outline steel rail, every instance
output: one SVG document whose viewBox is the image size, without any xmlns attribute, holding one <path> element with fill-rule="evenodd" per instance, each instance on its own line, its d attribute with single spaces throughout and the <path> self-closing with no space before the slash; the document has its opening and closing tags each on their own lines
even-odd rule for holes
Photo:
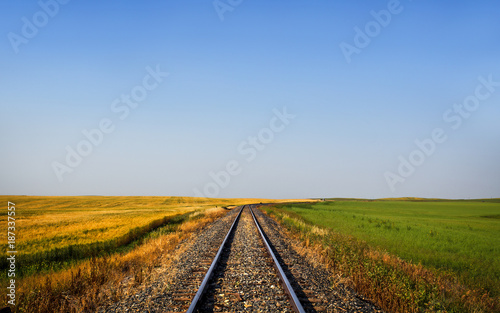
<svg viewBox="0 0 500 313">
<path fill-rule="evenodd" d="M 203 280 L 188 309 L 186 312 L 189 313 L 193 313 L 197 307 L 198 303 L 206 289 L 208 285 L 208 281 L 209 281 L 215 268 L 216 267 L 223 249 L 226 244 L 227 240 L 232 232 L 236 223 L 239 219 L 244 207 L 243 205 L 237 216 L 233 222 L 230 229 L 224 239 L 214 259 Z"/>
<path fill-rule="evenodd" d="M 283 287 L 291 300 L 292 306 L 295 312 L 302 313 L 306 313 L 302 306 L 290 283 L 285 274 L 270 246 L 265 236 L 255 215 L 254 214 L 251 206 L 249 206 L 251 214 L 258 229 L 262 239 L 270 256 L 272 257 L 274 265 L 280 277 Z"/>
</svg>

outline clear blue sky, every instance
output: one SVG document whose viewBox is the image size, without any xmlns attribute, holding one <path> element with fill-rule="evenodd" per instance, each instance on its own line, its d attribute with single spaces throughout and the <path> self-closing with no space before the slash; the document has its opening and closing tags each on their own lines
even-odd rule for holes
<svg viewBox="0 0 500 313">
<path fill-rule="evenodd" d="M 0 173 L 0 194 L 57 195 L 157 195 L 290 198 L 309 197 L 361 197 L 372 198 L 402 196 L 455 198 L 500 197 L 500 5 L 499 1 L 302 1 L 222 0 L 218 2 L 206 1 L 68 1 L 65 5 L 54 0 L 28 1 L 1 1 L 0 6 Z M 103 119 L 113 131 L 94 136 L 95 146 L 81 132 L 97 128 Z M 135 92 L 139 104 L 133 109 L 121 98 Z M 68 148 L 76 153 L 79 145 L 87 155 L 67 160 Z M 293 116 L 284 123 L 275 113 L 284 109 Z M 438 128 L 442 134 L 433 139 L 431 133 Z M 421 140 L 429 145 L 420 148 L 414 140 Z M 156 81 L 150 72 L 161 71 Z M 258 138 L 253 145 L 249 136 Z"/>
</svg>

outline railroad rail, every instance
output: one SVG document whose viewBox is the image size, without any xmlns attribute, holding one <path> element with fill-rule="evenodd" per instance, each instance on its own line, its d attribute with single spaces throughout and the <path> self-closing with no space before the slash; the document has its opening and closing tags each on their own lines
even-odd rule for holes
<svg viewBox="0 0 500 313">
<path fill-rule="evenodd" d="M 214 270 L 218 263 L 223 249 L 226 244 L 227 240 L 233 231 L 235 227 L 235 225 L 238 221 L 245 206 L 242 206 L 238 214 L 233 222 L 218 251 L 200 286 L 187 311 L 187 313 L 193 313 L 197 307 L 199 301 L 206 290 L 208 283 L 212 275 Z"/>
<path fill-rule="evenodd" d="M 197 292 L 193 298 L 189 307 L 186 313 L 195 313 L 199 308 L 201 299 L 207 290 L 211 279 L 219 262 L 224 249 L 228 243 L 228 239 L 235 230 L 241 215 L 244 209 L 248 208 L 265 247 L 267 252 L 272 260 L 273 265 L 279 277 L 280 282 L 289 299 L 290 305 L 294 312 L 303 313 L 305 311 L 283 270 L 276 256 L 273 251 L 269 242 L 265 234 L 260 225 L 258 220 L 253 212 L 253 207 L 256 205 L 247 205 L 241 207 L 230 228 L 218 250 L 216 255 L 213 260 L 200 285 Z"/>
</svg>

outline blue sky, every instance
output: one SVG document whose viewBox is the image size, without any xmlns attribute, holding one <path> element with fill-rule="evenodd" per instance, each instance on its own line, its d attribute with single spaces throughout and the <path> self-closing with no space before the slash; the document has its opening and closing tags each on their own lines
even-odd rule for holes
<svg viewBox="0 0 500 313">
<path fill-rule="evenodd" d="M 500 183 L 500 61 L 500 4 L 496 1 L 294 1 L 150 1 L 146 2 L 120 1 L 8 1 L 0 3 L 0 89 L 0 194 L 57 195 L 157 195 L 290 198 L 311 197 L 358 197 L 373 198 L 403 196 L 455 198 L 499 197 Z M 143 88 L 144 79 L 154 85 L 124 119 L 113 108 L 113 101 Z M 94 130 L 104 118 L 111 122 L 113 130 L 92 144 L 81 132 Z M 78 153 L 78 145 L 92 149 L 77 165 L 67 163 L 68 148 Z M 440 128 L 446 140 L 437 144 L 430 134 Z M 294 116 L 285 123 L 275 116 L 283 110 Z M 462 105 L 466 101 L 470 110 L 454 111 L 454 104 Z M 353 47 L 357 52 L 346 56 L 341 45 Z M 169 73 L 156 82 L 150 72 Z M 416 144 L 416 140 L 429 143 L 427 152 Z M 234 161 L 238 166 L 231 172 L 226 168 Z M 272 122 L 279 126 L 280 132 L 269 128 Z M 114 107 L 124 110 L 126 104 L 122 101 Z M 260 141 L 252 147 L 249 136 Z M 254 158 L 247 160 L 253 148 Z"/>
</svg>

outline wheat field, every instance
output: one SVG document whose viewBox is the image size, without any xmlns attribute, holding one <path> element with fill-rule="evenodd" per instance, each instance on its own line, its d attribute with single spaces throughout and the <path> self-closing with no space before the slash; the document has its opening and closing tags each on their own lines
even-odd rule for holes
<svg viewBox="0 0 500 313">
<path fill-rule="evenodd" d="M 258 199 L 218 199 L 179 197 L 142 197 L 76 196 L 62 196 L 58 197 L 46 196 L 0 196 L 1 201 L 5 203 L 9 201 L 16 204 L 16 247 L 20 264 L 18 275 L 23 276 L 44 270 L 52 270 L 62 266 L 68 266 L 72 261 L 113 252 L 122 247 L 126 246 L 157 228 L 168 224 L 171 219 L 188 213 L 201 212 L 209 208 L 238 206 L 242 204 L 264 202 L 276 202 L 276 200 Z M 7 265 L 5 251 L 8 249 L 2 249 L 0 256 L 0 268 L 5 269 Z M 7 225 L 7 209 L 0 213 L 0 221 L 1 225 Z M 7 231 L 0 233 L 3 245 L 7 243 Z"/>
</svg>

